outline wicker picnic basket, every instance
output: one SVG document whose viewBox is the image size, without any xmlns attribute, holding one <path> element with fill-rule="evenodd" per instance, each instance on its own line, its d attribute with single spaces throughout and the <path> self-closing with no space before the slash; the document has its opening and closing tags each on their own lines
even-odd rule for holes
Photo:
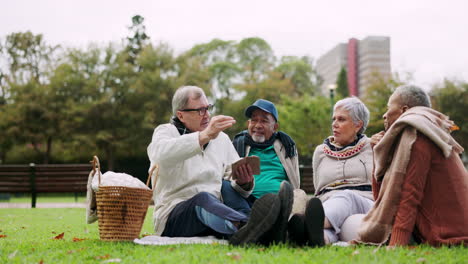
<svg viewBox="0 0 468 264">
<path fill-rule="evenodd" d="M 100 239 L 106 241 L 129 241 L 139 237 L 141 230 L 152 196 L 152 190 L 120 186 L 101 186 L 101 171 L 98 157 L 94 156 L 93 161 L 93 175 L 98 171 L 99 183 L 99 189 L 96 193 L 96 197 L 98 221 Z M 155 167 L 150 172 L 146 185 L 149 186 L 150 179 Z"/>
</svg>

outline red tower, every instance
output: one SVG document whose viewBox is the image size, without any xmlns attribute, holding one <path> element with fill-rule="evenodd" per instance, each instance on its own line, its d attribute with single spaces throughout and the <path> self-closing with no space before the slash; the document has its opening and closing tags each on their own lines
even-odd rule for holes
<svg viewBox="0 0 468 264">
<path fill-rule="evenodd" d="M 359 95 L 358 86 L 358 41 L 356 38 L 352 38 L 348 40 L 347 51 L 347 78 L 348 88 L 350 96 L 357 96 Z"/>
</svg>

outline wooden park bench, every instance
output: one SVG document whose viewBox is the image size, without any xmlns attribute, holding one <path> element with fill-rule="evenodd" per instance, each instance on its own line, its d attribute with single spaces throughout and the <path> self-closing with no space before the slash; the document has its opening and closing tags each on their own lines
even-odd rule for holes
<svg viewBox="0 0 468 264">
<path fill-rule="evenodd" d="M 32 198 L 31 207 L 36 208 L 37 193 L 75 193 L 75 200 L 78 193 L 85 193 L 87 190 L 87 179 L 92 168 L 91 164 L 51 164 L 39 165 L 32 164 L 28 165 L 0 165 L 0 193 L 31 193 Z"/>
<path fill-rule="evenodd" d="M 302 166 L 304 167 L 300 167 L 301 183 L 301 184 L 300 188 L 304 190 L 307 194 L 312 194 L 316 191 L 315 190 L 313 182 L 313 173 L 312 166 Z"/>
</svg>

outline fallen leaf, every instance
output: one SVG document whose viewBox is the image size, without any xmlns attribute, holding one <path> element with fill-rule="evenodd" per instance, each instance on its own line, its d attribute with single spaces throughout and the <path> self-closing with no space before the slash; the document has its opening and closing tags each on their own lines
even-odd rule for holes
<svg viewBox="0 0 468 264">
<path fill-rule="evenodd" d="M 56 232 L 54 231 L 50 232 L 53 234 L 56 234 Z"/>
<path fill-rule="evenodd" d="M 171 252 L 175 250 L 175 248 L 173 247 L 171 247 L 166 250 Z"/>
<path fill-rule="evenodd" d="M 420 258 L 416 260 L 416 263 L 419 263 L 426 262 L 426 259 L 424 258 Z"/>
<path fill-rule="evenodd" d="M 42 259 L 41 259 L 38 264 L 43 264 L 44 263 Z"/>
<path fill-rule="evenodd" d="M 104 259 L 102 260 L 106 259 L 109 259 L 110 257 L 110 255 L 108 254 L 101 256 L 94 257 L 97 259 Z"/>
<path fill-rule="evenodd" d="M 79 238 L 75 237 L 71 240 L 74 242 L 79 242 L 87 239 L 85 238 Z"/>
<path fill-rule="evenodd" d="M 0 238 L 4 238 L 8 236 L 6 235 L 0 235 Z"/>
<path fill-rule="evenodd" d="M 265 248 L 260 248 L 256 251 L 263 252 L 265 251 Z"/>
<path fill-rule="evenodd" d="M 121 262 L 121 259 L 117 258 L 113 259 L 109 259 L 102 262 L 103 263 L 116 263 Z"/>
<path fill-rule="evenodd" d="M 54 237 L 53 239 L 58 240 L 63 239 L 64 235 L 64 232 Z"/>
<path fill-rule="evenodd" d="M 144 237 L 152 235 L 149 233 L 143 233 L 141 237 Z"/>
<path fill-rule="evenodd" d="M 22 226 L 21 229 L 26 229 L 26 227 Z"/>
<path fill-rule="evenodd" d="M 234 260 L 240 260 L 242 257 L 239 253 L 235 252 L 235 253 L 228 252 L 226 255 L 230 257 Z"/>
<path fill-rule="evenodd" d="M 15 251 L 11 253 L 8 257 L 10 258 L 8 259 L 11 259 L 15 257 L 18 251 L 19 250 L 15 250 Z"/>
</svg>

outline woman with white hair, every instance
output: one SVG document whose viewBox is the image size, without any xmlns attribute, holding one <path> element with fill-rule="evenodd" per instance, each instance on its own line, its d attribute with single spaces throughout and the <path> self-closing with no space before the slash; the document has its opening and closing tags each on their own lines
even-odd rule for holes
<svg viewBox="0 0 468 264">
<path fill-rule="evenodd" d="M 308 201 L 304 214 L 295 214 L 290 220 L 288 229 L 291 240 L 300 245 L 320 246 L 340 240 L 347 240 L 351 238 L 342 235 L 342 227 L 348 217 L 357 214 L 366 214 L 372 207 L 374 202 L 371 187 L 373 163 L 373 155 L 370 140 L 363 134 L 369 122 L 369 111 L 362 101 L 355 97 L 341 99 L 334 105 L 332 127 L 333 134 L 324 140 L 324 143 L 316 147 L 312 162 L 314 175 L 315 197 Z"/>
</svg>

